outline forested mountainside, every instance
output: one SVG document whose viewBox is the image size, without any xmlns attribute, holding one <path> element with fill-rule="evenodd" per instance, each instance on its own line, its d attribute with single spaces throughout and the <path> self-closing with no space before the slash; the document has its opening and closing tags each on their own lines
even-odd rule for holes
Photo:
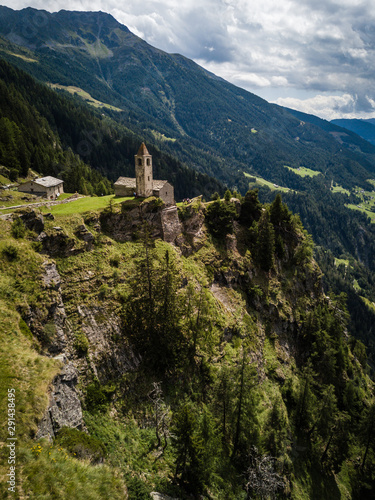
<svg viewBox="0 0 375 500">
<path fill-rule="evenodd" d="M 334 124 L 351 131 L 357 134 L 375 146 L 375 119 L 337 119 L 330 122 Z"/>
<path fill-rule="evenodd" d="M 61 177 L 65 183 L 65 191 L 100 195 L 112 192 L 110 180 L 115 181 L 120 175 L 134 177 L 134 155 L 144 138 L 119 125 L 93 108 L 89 108 L 69 95 L 60 95 L 3 60 L 0 60 L 0 125 L 1 129 L 0 142 L 0 164 L 5 166 L 12 181 L 20 177 L 26 177 L 30 168 L 41 174 Z M 208 196 L 216 190 L 223 190 L 221 183 L 203 174 L 188 168 L 167 154 L 160 152 L 157 147 L 149 146 L 153 156 L 154 173 L 158 178 L 167 179 L 174 184 L 176 199 L 201 194 Z"/>
<path fill-rule="evenodd" d="M 374 382 L 370 379 L 364 345 L 347 333 L 348 319 L 344 296 L 323 292 L 321 271 L 313 259 L 313 245 L 298 217 L 291 213 L 278 195 L 270 204 L 262 205 L 254 189 L 240 201 L 227 192 L 225 198 L 202 204 L 200 199 L 167 211 L 157 198 L 128 200 L 99 211 L 80 212 L 78 201 L 39 214 L 26 209 L 0 219 L 0 340 L 1 408 L 5 407 L 9 387 L 14 389 L 17 412 L 17 495 L 31 499 L 60 498 L 93 499 L 147 499 L 153 490 L 177 498 L 237 499 L 244 498 L 373 498 L 375 487 L 375 415 Z M 2 482 L 2 498 L 14 497 Z M 6 441 L 7 428 L 2 424 L 1 441 Z M 2 475 L 8 472 L 1 461 Z"/>
</svg>

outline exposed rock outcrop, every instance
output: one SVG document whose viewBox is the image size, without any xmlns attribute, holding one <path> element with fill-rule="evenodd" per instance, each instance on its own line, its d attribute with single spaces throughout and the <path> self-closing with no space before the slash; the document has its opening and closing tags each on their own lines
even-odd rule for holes
<svg viewBox="0 0 375 500">
<path fill-rule="evenodd" d="M 161 213 L 165 205 L 159 205 L 153 200 L 140 203 L 142 204 L 126 203 L 122 204 L 122 209 L 121 213 L 102 212 L 100 221 L 101 226 L 104 231 L 115 239 L 120 242 L 133 240 L 142 228 L 145 223 L 148 226 L 151 238 L 163 238 L 163 230 L 161 218 Z"/>
<path fill-rule="evenodd" d="M 95 239 L 93 234 L 88 230 L 84 224 L 83 224 L 79 226 L 75 232 L 76 236 L 80 239 L 86 242 L 86 250 L 91 250 L 94 240 Z"/>
<path fill-rule="evenodd" d="M 101 383 L 105 383 L 110 380 L 122 375 L 127 372 L 135 370 L 139 364 L 139 360 L 135 355 L 131 347 L 126 342 L 121 333 L 121 319 L 114 314 L 109 313 L 104 308 L 96 307 L 89 308 L 83 305 L 78 307 L 78 312 L 82 320 L 82 332 L 86 335 L 90 346 L 88 354 L 90 362 L 90 367 Z"/>
<path fill-rule="evenodd" d="M 43 253 L 46 253 L 53 257 L 54 256 L 67 256 L 76 253 L 80 250 L 75 249 L 75 239 L 70 237 L 58 228 L 54 228 L 53 232 L 45 233 L 47 232 L 42 231 L 37 238 L 36 241 L 41 242 L 43 247 Z"/>
<path fill-rule="evenodd" d="M 44 230 L 44 219 L 42 215 L 41 214 L 37 214 L 34 210 L 30 210 L 20 216 L 21 219 L 27 228 L 39 234 Z"/>
<path fill-rule="evenodd" d="M 67 346 L 67 339 L 65 331 L 67 327 L 66 320 L 67 319 L 65 309 L 62 298 L 60 289 L 61 287 L 61 278 L 54 262 L 45 261 L 43 264 L 44 275 L 43 273 L 43 280 L 46 288 L 57 292 L 54 296 L 55 300 L 51 304 L 49 308 L 49 315 L 50 321 L 55 325 L 55 334 L 48 347 L 48 351 L 52 354 L 57 354 L 63 352 Z"/>
<path fill-rule="evenodd" d="M 67 361 L 64 355 L 60 355 L 57 359 L 61 359 L 65 364 L 64 368 L 55 378 L 53 382 L 53 388 L 51 393 L 48 407 L 45 414 L 38 427 L 36 438 L 48 437 L 49 439 L 53 439 L 58 431 L 63 427 L 76 428 L 80 430 L 84 430 L 84 424 L 81 404 L 75 387 L 77 383 L 77 372 L 73 364 Z"/>
<path fill-rule="evenodd" d="M 170 243 L 175 243 L 177 237 L 181 234 L 182 230 L 182 226 L 179 220 L 178 215 L 177 206 L 172 206 L 164 209 L 161 213 L 161 222 L 162 226 L 163 240 Z"/>
</svg>

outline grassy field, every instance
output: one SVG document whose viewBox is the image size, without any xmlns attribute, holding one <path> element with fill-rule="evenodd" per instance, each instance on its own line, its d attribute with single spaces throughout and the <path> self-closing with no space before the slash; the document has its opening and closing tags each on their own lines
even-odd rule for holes
<svg viewBox="0 0 375 500">
<path fill-rule="evenodd" d="M 332 189 L 330 189 L 332 193 L 340 193 L 350 195 L 350 191 L 342 187 L 341 185 L 335 184 L 332 183 L 331 188 Z"/>
<path fill-rule="evenodd" d="M 349 265 L 349 260 L 345 259 L 335 258 L 335 261 L 334 262 L 336 267 L 337 267 L 342 264 L 346 267 L 350 266 Z"/>
<path fill-rule="evenodd" d="M 258 185 L 263 185 L 268 187 L 269 189 L 274 190 L 285 192 L 289 192 L 290 190 L 289 188 L 285 187 L 279 186 L 271 182 L 267 181 L 261 177 L 260 177 L 256 175 L 252 175 L 245 172 L 244 173 L 245 176 L 250 178 L 254 178 L 257 180 L 254 182 L 249 182 L 249 188 L 252 188 L 257 186 Z"/>
<path fill-rule="evenodd" d="M 57 205 L 50 207 L 42 207 L 41 210 L 46 213 L 49 212 L 53 213 L 55 215 L 71 215 L 76 214 L 103 209 L 109 205 L 111 199 L 113 199 L 113 203 L 116 204 L 120 203 L 126 200 L 133 199 L 128 197 L 115 197 L 115 195 L 109 195 L 101 197 L 88 197 L 80 198 L 75 201 L 70 202 L 65 204 Z"/>
<path fill-rule="evenodd" d="M 372 210 L 375 210 L 375 190 L 369 191 L 363 189 L 356 186 L 354 193 L 361 199 L 360 203 L 356 205 L 352 204 L 346 204 L 347 208 L 360 211 L 366 214 L 370 218 L 372 222 L 375 222 L 375 212 Z M 375 186 L 375 180 L 369 178 L 368 182 Z"/>
<path fill-rule="evenodd" d="M 97 108 L 106 108 L 115 111 L 122 111 L 121 109 L 94 99 L 89 93 L 77 87 L 73 86 L 65 86 L 57 84 L 48 84 L 53 89 L 67 90 L 70 94 L 79 96 L 83 99 L 89 104 Z"/>
<path fill-rule="evenodd" d="M 308 168 L 302 166 L 297 168 L 293 168 L 286 165 L 284 166 L 294 173 L 302 177 L 307 177 L 305 176 L 312 177 L 322 174 L 323 173 L 319 171 L 315 171 Z"/>
<path fill-rule="evenodd" d="M 18 205 L 33 203 L 38 203 L 38 198 L 34 195 L 30 195 L 21 192 L 9 190 L 5 190 L 0 192 L 0 209 L 13 206 Z"/>
</svg>

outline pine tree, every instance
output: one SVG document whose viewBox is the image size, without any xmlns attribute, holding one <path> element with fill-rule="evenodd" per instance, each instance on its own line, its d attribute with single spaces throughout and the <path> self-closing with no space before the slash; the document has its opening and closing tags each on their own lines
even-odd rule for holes
<svg viewBox="0 0 375 500">
<path fill-rule="evenodd" d="M 262 214 L 258 223 L 258 238 L 256 246 L 256 254 L 257 260 L 260 266 L 264 271 L 268 271 L 272 268 L 274 264 L 275 242 L 275 237 L 273 225 L 270 223 L 270 219 L 268 210 L 264 210 Z"/>
</svg>

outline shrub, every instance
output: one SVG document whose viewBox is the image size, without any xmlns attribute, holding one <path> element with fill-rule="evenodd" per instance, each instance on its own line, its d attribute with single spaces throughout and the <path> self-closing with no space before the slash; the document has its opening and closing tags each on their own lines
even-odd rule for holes
<svg viewBox="0 0 375 500">
<path fill-rule="evenodd" d="M 51 343 L 57 332 L 55 324 L 52 322 L 48 322 L 48 323 L 44 325 L 42 332 L 38 335 L 39 338 L 42 343 L 47 345 Z"/>
<path fill-rule="evenodd" d="M 109 262 L 112 267 L 114 267 L 118 268 L 120 263 L 120 257 L 119 255 L 115 255 L 115 256 L 111 258 Z"/>
<path fill-rule="evenodd" d="M 140 478 L 134 477 L 127 477 L 126 481 L 129 497 L 134 500 L 150 500 L 150 489 Z"/>
<path fill-rule="evenodd" d="M 3 248 L 2 253 L 3 254 L 5 258 L 6 257 L 8 261 L 13 261 L 17 259 L 18 257 L 18 248 L 11 244 L 8 244 Z"/>
<path fill-rule="evenodd" d="M 30 243 L 32 248 L 35 252 L 41 252 L 43 248 L 43 245 L 41 241 L 34 241 Z"/>
<path fill-rule="evenodd" d="M 13 222 L 11 228 L 11 232 L 13 237 L 17 239 L 19 238 L 23 238 L 24 237 L 26 232 L 26 228 L 22 221 L 20 217 L 17 217 Z"/>
<path fill-rule="evenodd" d="M 87 410 L 91 413 L 104 412 L 107 408 L 109 404 L 113 393 L 115 388 L 111 386 L 101 386 L 99 382 L 96 381 L 89 384 L 86 388 L 86 393 L 85 402 Z"/>
<path fill-rule="evenodd" d="M 98 463 L 102 462 L 106 454 L 105 446 L 100 440 L 77 429 L 64 427 L 58 432 L 55 443 L 67 449 L 69 453 L 77 458 L 88 459 L 94 463 Z"/>
<path fill-rule="evenodd" d="M 33 340 L 33 335 L 25 321 L 21 318 L 20 317 L 19 324 L 19 328 L 21 332 L 24 336 L 30 340 Z"/>
<path fill-rule="evenodd" d="M 102 284 L 99 289 L 99 297 L 100 299 L 104 299 L 108 294 L 109 290 L 108 285 L 104 284 Z"/>
<path fill-rule="evenodd" d="M 82 333 L 76 333 L 75 335 L 75 339 L 73 345 L 77 352 L 78 356 L 82 357 L 86 355 L 88 351 L 89 346 L 89 342 L 85 334 L 81 332 Z"/>
</svg>

